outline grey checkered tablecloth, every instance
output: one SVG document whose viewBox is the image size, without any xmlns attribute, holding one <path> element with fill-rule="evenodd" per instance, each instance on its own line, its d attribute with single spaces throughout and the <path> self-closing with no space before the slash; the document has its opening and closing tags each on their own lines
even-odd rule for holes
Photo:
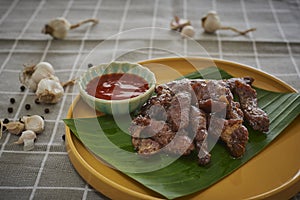
<svg viewBox="0 0 300 200">
<path fill-rule="evenodd" d="M 50 62 L 54 67 L 59 78 L 64 81 L 75 78 L 78 72 L 84 70 L 81 66 L 85 58 L 96 45 L 103 43 L 103 55 L 111 55 L 116 58 L 115 50 L 121 47 L 155 46 L 161 48 L 173 49 L 180 51 L 180 55 L 189 56 L 207 56 L 234 61 L 249 65 L 269 73 L 284 81 L 300 92 L 300 0 L 264 0 L 152 0 L 89 0 L 85 1 L 75 0 L 0 0 L 0 119 L 8 118 L 12 122 L 25 115 L 37 114 L 45 116 L 46 130 L 39 136 L 32 151 L 23 151 L 23 145 L 12 144 L 18 137 L 5 132 L 0 140 L 0 199 L 108 199 L 88 185 L 78 174 L 69 160 L 62 137 L 66 128 L 62 120 L 66 115 L 74 95 L 78 94 L 72 87 L 67 89 L 62 101 L 53 105 L 38 105 L 34 103 L 35 94 L 27 90 L 20 92 L 19 74 L 24 64 L 35 64 L 41 61 Z M 62 15 L 72 23 L 87 18 L 97 18 L 101 21 L 95 26 L 85 25 L 69 32 L 66 40 L 53 40 L 50 36 L 40 33 L 43 26 L 51 19 Z M 201 25 L 201 17 L 210 10 L 216 10 L 221 18 L 222 24 L 243 29 L 256 27 L 257 31 L 244 36 L 228 31 L 219 31 L 215 34 L 204 34 Z M 189 19 L 196 30 L 194 41 L 204 47 L 207 54 L 196 50 L 190 42 L 167 30 L 174 15 Z M 154 58 L 174 56 L 170 51 L 150 50 L 138 50 L 134 55 L 123 54 L 117 58 L 123 60 L 136 61 Z M 139 29 L 131 33 L 131 29 L 145 27 L 156 27 L 162 29 L 145 29 L 143 34 L 137 34 Z M 31 110 L 25 110 L 25 104 L 31 104 Z M 15 98 L 16 104 L 9 103 L 9 98 Z M 13 113 L 8 113 L 7 107 L 13 107 Z M 44 114 L 45 107 L 50 108 L 50 113 Z M 124 31 L 130 33 L 119 36 L 115 35 Z M 300 199 L 298 195 L 292 198 Z"/>
</svg>

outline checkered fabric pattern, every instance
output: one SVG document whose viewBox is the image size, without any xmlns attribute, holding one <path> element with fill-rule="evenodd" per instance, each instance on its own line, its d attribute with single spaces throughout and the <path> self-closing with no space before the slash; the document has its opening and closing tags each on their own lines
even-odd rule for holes
<svg viewBox="0 0 300 200">
<path fill-rule="evenodd" d="M 102 55 L 108 55 L 118 60 L 137 61 L 161 57 L 173 57 L 178 54 L 186 56 L 206 56 L 240 62 L 274 75 L 300 91 L 300 0 L 268 0 L 264 1 L 258 0 L 155 0 L 151 1 L 143 0 L 89 0 L 85 1 L 75 0 L 0 0 L 0 119 L 7 118 L 14 122 L 24 115 L 37 114 L 45 116 L 46 127 L 44 132 L 38 136 L 35 147 L 32 151 L 23 151 L 22 145 L 13 144 L 19 137 L 5 132 L 0 140 L 0 199 L 108 199 L 88 185 L 77 173 L 70 162 L 62 139 L 65 127 L 62 120 L 66 115 L 74 96 L 78 94 L 76 88 L 68 87 L 60 103 L 45 106 L 51 111 L 47 114 L 44 113 L 45 105 L 34 104 L 35 94 L 28 90 L 20 92 L 19 74 L 24 64 L 35 64 L 41 61 L 48 61 L 54 66 L 56 73 L 60 80 L 65 81 L 76 78 L 78 74 L 87 68 L 85 59 L 96 46 L 101 44 L 103 48 L 98 49 Z M 101 21 L 95 26 L 84 25 L 70 32 L 65 40 L 53 40 L 50 36 L 40 33 L 43 26 L 51 19 L 60 16 L 65 17 L 72 23 L 88 18 L 97 18 Z M 206 34 L 201 27 L 201 17 L 210 10 L 217 10 L 223 25 L 236 27 L 240 29 L 257 28 L 257 30 L 244 36 L 225 30 L 219 31 L 215 34 Z M 183 39 L 177 34 L 169 30 L 170 22 L 174 15 L 191 20 L 196 32 L 193 41 Z M 141 49 L 129 54 L 125 53 L 127 47 L 156 47 L 156 49 Z M 25 110 L 25 104 L 31 104 L 31 110 Z M 15 98 L 16 103 L 10 104 L 9 98 Z M 12 107 L 14 111 L 10 113 L 6 112 L 8 107 Z M 177 52 L 163 51 L 166 47 Z M 199 51 L 199 45 L 203 47 L 203 51 Z M 300 199 L 299 195 L 292 198 Z M 144 34 L 137 34 L 140 30 Z M 127 34 L 116 35 L 123 32 Z M 151 27 L 143 30 L 144 27 Z"/>
</svg>

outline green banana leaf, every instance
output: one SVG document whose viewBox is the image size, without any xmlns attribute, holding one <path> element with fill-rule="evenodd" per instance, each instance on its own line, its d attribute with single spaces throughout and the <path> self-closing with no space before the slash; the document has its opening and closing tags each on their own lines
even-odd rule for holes
<svg viewBox="0 0 300 200">
<path fill-rule="evenodd" d="M 211 162 L 208 166 L 202 167 L 197 164 L 197 157 L 196 153 L 178 159 L 173 163 L 173 159 L 167 156 L 159 155 L 150 161 L 140 157 L 135 153 L 131 143 L 131 138 L 127 131 L 128 126 L 126 122 L 116 122 L 112 116 L 104 116 L 96 118 L 68 119 L 64 119 L 65 124 L 69 127 L 73 134 L 90 150 L 96 155 L 112 166 L 126 174 L 130 177 L 167 198 L 171 199 L 187 195 L 205 189 L 228 175 L 241 166 L 265 148 L 273 140 L 300 114 L 300 95 L 297 93 L 278 93 L 256 88 L 258 96 L 259 106 L 268 113 L 270 120 L 270 128 L 269 132 L 265 134 L 255 131 L 245 123 L 249 131 L 249 142 L 248 142 L 245 155 L 241 158 L 237 159 L 233 159 L 228 152 L 224 145 L 217 143 L 213 148 L 211 152 L 212 156 Z M 233 77 L 222 70 L 216 71 L 213 66 L 200 72 L 206 78 L 216 78 L 220 75 L 225 79 Z M 201 78 L 200 73 L 196 72 L 186 76 L 186 78 Z M 166 167 L 152 171 L 155 167 L 161 166 L 161 163 L 166 164 Z M 136 169 L 136 166 L 143 166 L 142 169 Z"/>
</svg>

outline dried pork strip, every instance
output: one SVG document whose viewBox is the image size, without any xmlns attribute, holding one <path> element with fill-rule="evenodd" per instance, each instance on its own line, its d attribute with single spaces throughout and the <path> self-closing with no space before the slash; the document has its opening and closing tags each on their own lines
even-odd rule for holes
<svg viewBox="0 0 300 200">
<path fill-rule="evenodd" d="M 188 132 L 183 129 L 182 129 L 178 132 L 177 132 L 175 137 L 171 140 L 169 144 L 165 146 L 165 150 L 173 154 L 182 155 L 187 155 L 191 153 L 195 148 L 193 141 L 188 135 Z"/>
<path fill-rule="evenodd" d="M 206 116 L 205 112 L 201 110 L 196 107 L 192 106 L 190 110 L 191 110 L 190 115 L 190 124 L 192 133 L 194 133 L 194 142 L 195 140 L 196 149 L 198 153 L 198 161 L 199 165 L 205 165 L 209 163 L 211 158 L 211 156 L 208 151 L 207 137 L 208 135 L 207 133 Z"/>
<path fill-rule="evenodd" d="M 214 137 L 217 138 L 219 137 L 226 145 L 231 155 L 235 157 L 241 157 L 244 153 L 246 149 L 246 145 L 248 140 L 248 131 L 242 124 L 243 120 L 241 119 L 225 119 L 219 118 L 213 115 L 210 117 L 209 128 L 209 134 Z"/>
<path fill-rule="evenodd" d="M 243 110 L 245 118 L 249 123 L 254 130 L 258 130 L 263 132 L 267 132 L 269 129 L 269 120 L 268 116 L 263 110 L 258 107 L 257 98 L 257 94 L 255 90 L 249 85 L 244 82 L 237 80 L 236 79 L 235 84 L 234 92 L 238 95 L 242 110 Z"/>
<path fill-rule="evenodd" d="M 171 101 L 171 105 L 167 111 L 168 121 L 171 125 L 173 131 L 177 132 L 178 130 L 183 129 L 187 127 L 189 123 L 189 116 L 191 104 L 191 94 L 187 92 L 181 92 L 176 94 L 175 95 Z"/>
</svg>

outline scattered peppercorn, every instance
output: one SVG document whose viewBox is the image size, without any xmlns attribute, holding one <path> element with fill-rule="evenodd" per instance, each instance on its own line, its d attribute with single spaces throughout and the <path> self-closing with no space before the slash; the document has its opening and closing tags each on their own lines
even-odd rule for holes
<svg viewBox="0 0 300 200">
<path fill-rule="evenodd" d="M 38 98 L 36 98 L 34 102 L 37 104 L 40 104 L 40 102 Z"/>
<path fill-rule="evenodd" d="M 44 111 L 45 113 L 49 113 L 50 112 L 49 108 L 45 108 Z"/>
<path fill-rule="evenodd" d="M 29 110 L 31 108 L 30 104 L 26 104 L 25 107 L 26 110 Z"/>
<path fill-rule="evenodd" d="M 88 65 L 88 69 L 89 68 L 93 67 L 93 64 L 89 63 Z"/>
<path fill-rule="evenodd" d="M 15 103 L 15 99 L 14 98 L 10 98 L 10 103 L 13 104 Z"/>
<path fill-rule="evenodd" d="M 9 119 L 5 118 L 3 121 L 4 125 L 5 124 L 9 123 Z"/>
<path fill-rule="evenodd" d="M 12 113 L 13 112 L 13 108 L 12 107 L 8 107 L 8 109 L 7 109 L 9 113 Z"/>
<path fill-rule="evenodd" d="M 63 134 L 62 137 L 63 141 L 65 141 L 65 134 Z"/>
<path fill-rule="evenodd" d="M 25 87 L 23 84 L 21 87 L 20 85 L 20 89 L 23 93 L 24 92 L 26 88 Z"/>
</svg>

